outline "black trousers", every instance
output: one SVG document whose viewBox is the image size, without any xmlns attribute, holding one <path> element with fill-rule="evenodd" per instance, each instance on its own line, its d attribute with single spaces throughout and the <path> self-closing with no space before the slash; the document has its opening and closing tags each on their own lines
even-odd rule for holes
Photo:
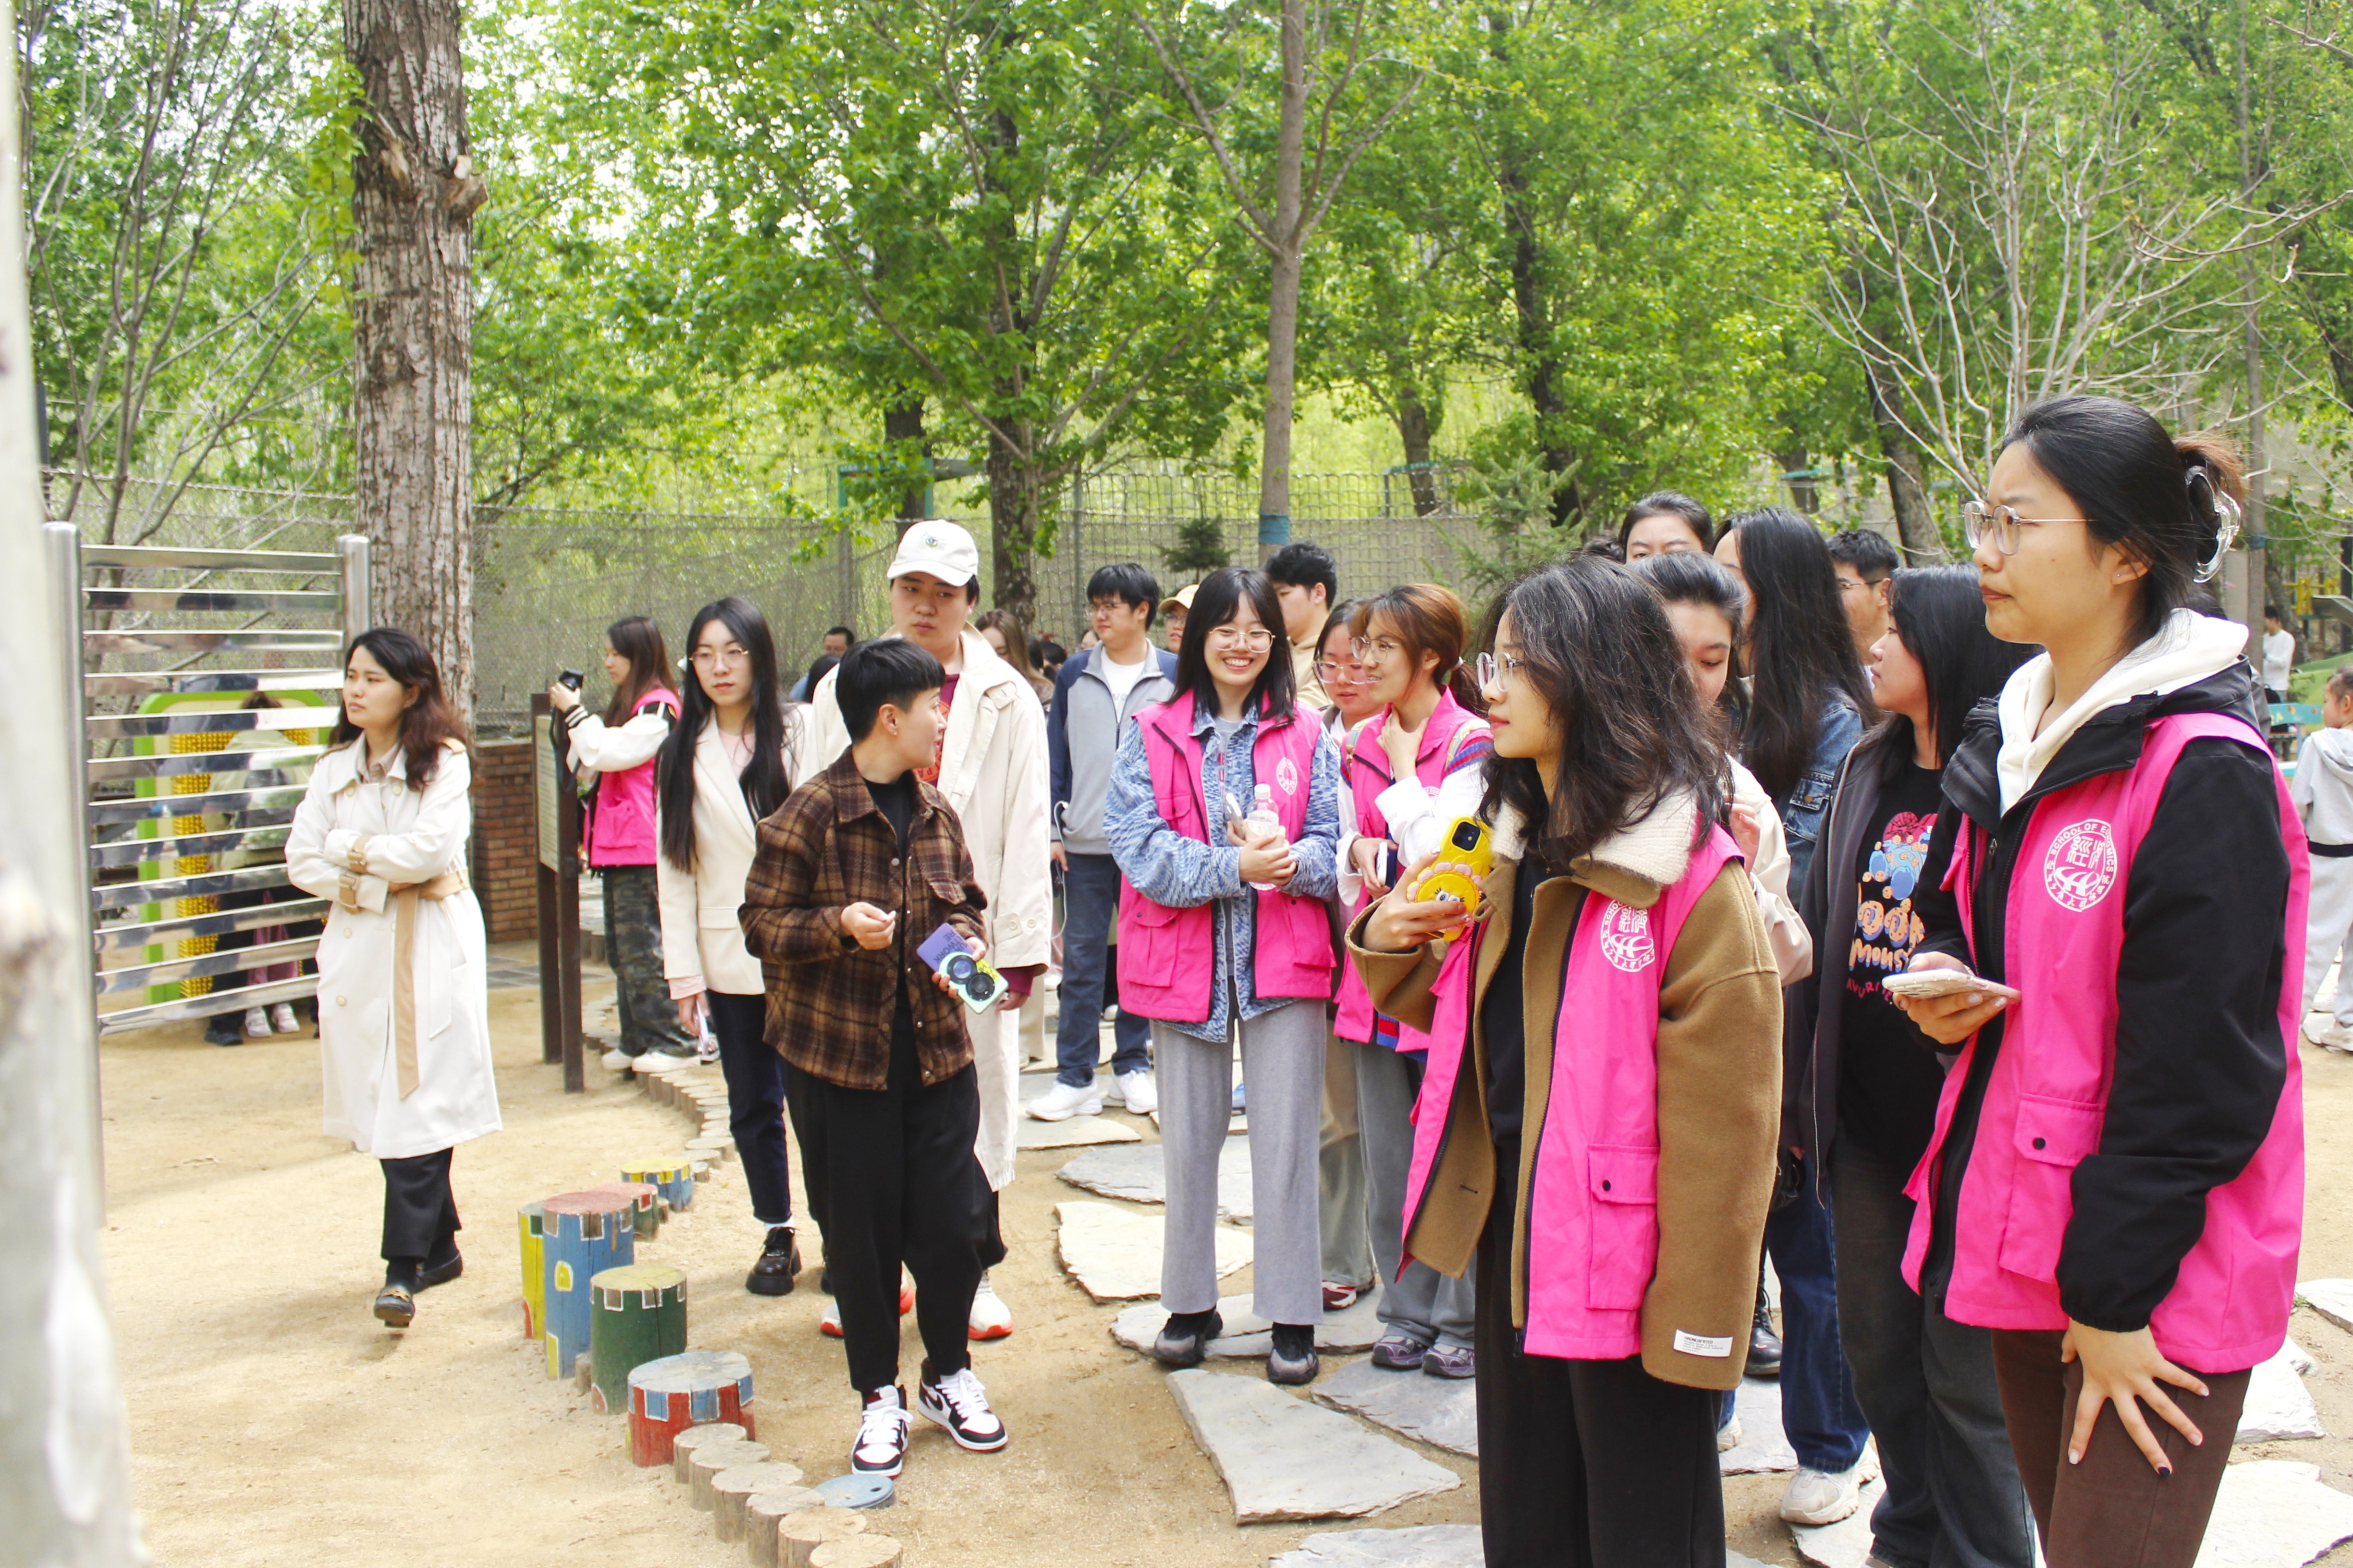
<svg viewBox="0 0 2353 1568">
<path fill-rule="evenodd" d="M 976 1075 L 970 1066 L 932 1087 L 920 1084 L 912 1041 L 894 1041 L 889 1087 L 877 1092 L 842 1088 L 785 1063 L 785 1092 L 801 1149 L 811 1208 L 825 1237 L 825 1255 L 842 1322 L 850 1381 L 861 1394 L 897 1384 L 900 1372 L 899 1286 L 902 1264 L 914 1279 L 918 1331 L 931 1366 L 944 1376 L 969 1363 L 967 1331 L 971 1305 L 995 1231 L 993 1196 L 974 1149 L 980 1117 Z"/>
<path fill-rule="evenodd" d="M 728 1093 L 731 1129 L 756 1221 L 769 1226 L 791 1224 L 793 1212 L 784 1104 L 784 1063 L 764 1039 L 765 996 L 712 993 L 704 994 Z"/>
<path fill-rule="evenodd" d="M 1636 1357 L 1615 1361 L 1578 1361 L 1525 1354 L 1512 1319 L 1512 1242 L 1519 1146 L 1514 1141 L 1497 1145 L 1498 1190 L 1479 1249 L 1476 1272 L 1477 1405 L 1482 1538 L 1487 1568 L 1725 1568 L 1725 1547 L 1721 1481 L 1715 1439 L 1716 1394 L 1654 1379 Z"/>
<path fill-rule="evenodd" d="M 446 1261 L 454 1249 L 456 1233 L 462 1228 L 449 1182 L 453 1149 L 445 1149 L 429 1154 L 379 1161 L 386 1181 L 381 1255 L 388 1261 L 412 1260 L 427 1266 Z"/>
</svg>

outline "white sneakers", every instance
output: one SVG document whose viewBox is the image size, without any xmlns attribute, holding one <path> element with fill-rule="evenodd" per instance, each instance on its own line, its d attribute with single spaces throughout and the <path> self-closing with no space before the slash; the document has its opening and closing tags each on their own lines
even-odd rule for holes
<svg viewBox="0 0 2353 1568">
<path fill-rule="evenodd" d="M 984 1271 L 974 1297 L 968 1318 L 968 1339 L 976 1342 L 1002 1339 L 1013 1332 L 1013 1318 L 1009 1309 L 995 1290 L 988 1273 Z"/>
<path fill-rule="evenodd" d="M 1736 1413 L 1725 1426 L 1719 1429 L 1716 1438 L 1716 1447 L 1719 1454 L 1730 1452 L 1740 1446 L 1745 1436 L 1740 1417 Z"/>
<path fill-rule="evenodd" d="M 1874 1445 L 1868 1445 L 1856 1464 L 1844 1472 L 1834 1474 L 1801 1468 L 1788 1483 L 1778 1513 L 1785 1521 L 1803 1525 L 1826 1525 L 1844 1520 L 1857 1511 L 1862 1489 L 1879 1478 L 1880 1468 Z"/>
<path fill-rule="evenodd" d="M 607 1069 L 617 1071 L 631 1071 L 637 1060 L 617 1047 L 607 1050 L 600 1058 L 601 1064 Z"/>
<path fill-rule="evenodd" d="M 1059 1081 L 1028 1105 L 1028 1115 L 1041 1121 L 1057 1122 L 1079 1115 L 1100 1115 L 1104 1100 L 1092 1084 L 1082 1087 L 1069 1085 Z"/>
<path fill-rule="evenodd" d="M 2306 1037 L 2315 1045 L 2338 1052 L 2353 1052 L 2353 1029 L 2332 1017 L 2316 1015 L 2324 1020 L 2316 1025 L 2307 1018 L 2304 1030 Z"/>
<path fill-rule="evenodd" d="M 269 1037 L 274 1032 L 268 1009 L 260 1005 L 247 1009 L 243 1022 L 243 1032 L 248 1038 L 260 1038 Z"/>
<path fill-rule="evenodd" d="M 1121 1105 L 1131 1113 L 1146 1117 L 1157 1109 L 1156 1088 L 1153 1075 L 1148 1068 L 1113 1075 L 1113 1088 L 1105 1098 L 1105 1103 Z"/>
<path fill-rule="evenodd" d="M 864 1396 L 859 1430 L 851 1456 L 851 1468 L 854 1474 L 896 1478 L 902 1470 L 912 1417 L 899 1388 L 892 1386 Z"/>
<path fill-rule="evenodd" d="M 927 1419 L 943 1427 L 959 1446 L 971 1452 L 994 1452 L 1005 1447 L 1009 1436 L 1002 1422 L 990 1409 L 981 1380 L 967 1367 L 947 1377 L 919 1383 L 918 1408 Z"/>
</svg>

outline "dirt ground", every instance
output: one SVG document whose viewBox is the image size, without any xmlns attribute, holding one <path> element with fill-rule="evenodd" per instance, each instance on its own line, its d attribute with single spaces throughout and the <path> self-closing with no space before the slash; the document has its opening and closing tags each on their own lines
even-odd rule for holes
<svg viewBox="0 0 2353 1568">
<path fill-rule="evenodd" d="M 104 1047 L 110 1281 L 146 1537 L 163 1568 L 563 1563 L 567 1568 L 699 1568 L 743 1563 L 662 1471 L 628 1464 L 622 1416 L 599 1415 L 521 1338 L 515 1208 L 523 1202 L 616 1179 L 624 1162 L 680 1148 L 686 1121 L 592 1064 L 588 1092 L 569 1098 L 539 1058 L 536 993 L 512 988 L 491 995 L 505 1131 L 464 1146 L 454 1163 L 467 1273 L 422 1299 L 417 1324 L 395 1335 L 372 1320 L 382 1184 L 375 1165 L 319 1132 L 319 1058 L 308 1033 L 227 1049 L 204 1045 L 194 1025 L 121 1037 Z M 1003 1209 L 1011 1257 L 995 1275 L 1019 1323 L 1012 1339 L 976 1349 L 976 1364 L 1015 1437 L 1001 1455 L 966 1456 L 920 1420 L 897 1504 L 875 1524 L 906 1543 L 910 1568 L 1253 1568 L 1332 1522 L 1241 1527 L 1152 1365 L 1109 1338 L 1113 1307 L 1094 1305 L 1058 1268 L 1053 1205 L 1078 1194 L 1052 1175 L 1071 1151 L 1025 1153 Z M 855 1413 L 839 1343 L 818 1336 L 814 1268 L 791 1298 L 754 1299 L 741 1285 L 761 1241 L 738 1180 L 715 1184 L 638 1254 L 688 1271 L 691 1345 L 744 1351 L 754 1363 L 761 1439 L 817 1480 L 844 1471 Z M 2339 1197 L 2353 1178 L 2353 1058 L 2305 1050 L 2309 1161 L 2304 1277 L 2353 1276 L 2353 1214 Z M 2320 1363 L 2310 1380 L 2331 1438 L 2241 1451 L 2316 1462 L 2331 1483 L 2353 1491 L 2353 1336 L 2301 1310 L 2292 1331 Z M 1783 1478 L 1726 1480 L 1732 1546 L 1768 1563 L 1799 1562 L 1774 1512 Z M 1476 1521 L 1476 1463 L 1427 1448 L 1467 1484 L 1360 1523 L 1385 1526 Z M 908 1380 L 921 1355 L 909 1323 Z M 2353 1545 L 2323 1561 L 2353 1568 Z"/>
</svg>

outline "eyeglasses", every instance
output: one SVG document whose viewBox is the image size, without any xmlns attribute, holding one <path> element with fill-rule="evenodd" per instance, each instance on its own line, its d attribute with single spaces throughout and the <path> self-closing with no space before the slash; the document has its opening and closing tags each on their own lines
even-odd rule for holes
<svg viewBox="0 0 2353 1568">
<path fill-rule="evenodd" d="M 1965 535 L 1972 550 L 1981 549 L 1989 539 L 2002 556 L 2015 556 L 2022 542 L 2024 528 L 2034 526 L 2053 525 L 2087 520 L 2037 519 L 2023 517 L 2013 507 L 1992 505 L 1978 498 L 1963 502 L 1961 511 Z"/>
<path fill-rule="evenodd" d="M 1398 639 L 1388 637 L 1375 639 L 1359 637 L 1352 639 L 1351 649 L 1359 660 L 1377 658 L 1385 661 L 1403 651 L 1404 645 Z"/>
<path fill-rule="evenodd" d="M 1478 684 L 1482 689 L 1491 686 L 1507 685 L 1517 679 L 1525 668 L 1524 659 L 1515 655 L 1498 656 L 1482 652 L 1474 660 L 1474 669 Z"/>
<path fill-rule="evenodd" d="M 731 643 L 723 649 L 715 649 L 707 645 L 699 645 L 692 650 L 691 661 L 698 666 L 716 664 L 723 659 L 730 662 L 748 658 L 748 650 L 741 645 Z"/>
<path fill-rule="evenodd" d="M 1262 626 L 1244 631 L 1230 626 L 1223 626 L 1211 629 L 1206 640 L 1210 647 L 1229 650 L 1240 646 L 1253 651 L 1263 651 L 1271 647 L 1273 639 L 1272 632 Z"/>
<path fill-rule="evenodd" d="M 1313 668 L 1318 680 L 1327 687 L 1336 684 L 1365 684 L 1370 679 L 1360 663 L 1354 660 L 1343 661 L 1329 659 L 1318 659 Z"/>
</svg>

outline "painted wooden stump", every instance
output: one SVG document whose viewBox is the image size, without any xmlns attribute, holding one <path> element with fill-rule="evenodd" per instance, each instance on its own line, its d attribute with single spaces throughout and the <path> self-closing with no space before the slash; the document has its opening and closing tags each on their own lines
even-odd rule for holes
<svg viewBox="0 0 2353 1568">
<path fill-rule="evenodd" d="M 707 1443 L 745 1441 L 747 1435 L 742 1426 L 729 1422 L 713 1422 L 696 1426 L 673 1435 L 671 1458 L 659 1462 L 671 1468 L 674 1479 L 682 1484 L 687 1480 L 689 1461 L 694 1448 Z"/>
<path fill-rule="evenodd" d="M 777 1568 L 809 1568 L 813 1552 L 827 1543 L 866 1533 L 867 1517 L 852 1510 L 828 1506 L 793 1512 L 778 1523 Z"/>
<path fill-rule="evenodd" d="M 687 1339 L 686 1279 L 681 1269 L 665 1265 L 636 1264 L 603 1270 L 591 1280 L 592 1314 L 590 1356 L 596 1409 L 603 1412 L 622 1411 L 628 1401 L 628 1373 L 642 1363 L 683 1352 Z"/>
<path fill-rule="evenodd" d="M 628 1200 L 632 1227 L 639 1239 L 654 1237 L 658 1230 L 660 1218 L 659 1189 L 650 1183 L 624 1181 L 593 1190 L 610 1192 Z"/>
<path fill-rule="evenodd" d="M 522 1287 L 523 1333 L 526 1340 L 537 1340 L 543 1332 L 544 1307 L 543 1248 L 544 1205 L 536 1201 L 522 1205 L 518 1216 L 521 1243 L 521 1262 Z"/>
<path fill-rule="evenodd" d="M 707 1443 L 692 1449 L 686 1461 L 690 1503 L 700 1511 L 716 1513 L 717 1500 L 711 1484 L 717 1474 L 726 1470 L 770 1462 L 768 1447 L 747 1438 L 723 1443 Z"/>
<path fill-rule="evenodd" d="M 641 1364 L 628 1375 L 632 1457 L 640 1467 L 672 1461 L 676 1436 L 689 1427 L 710 1423 L 735 1424 L 743 1429 L 739 1436 L 754 1436 L 753 1378 L 748 1358 L 735 1352 L 687 1352 Z"/>
<path fill-rule="evenodd" d="M 810 1555 L 809 1568 L 900 1568 L 902 1557 L 902 1544 L 890 1537 L 868 1533 L 851 1536 L 818 1545 Z"/>
<path fill-rule="evenodd" d="M 544 1311 L 543 1332 L 547 1347 L 548 1376 L 555 1378 L 572 1374 L 578 1357 L 590 1352 L 591 1281 L 600 1271 L 634 1263 L 635 1237 L 628 1197 L 613 1189 L 593 1189 L 545 1199 L 543 1249 Z"/>
<path fill-rule="evenodd" d="M 776 1568 L 779 1561 L 777 1531 L 780 1521 L 790 1514 L 827 1505 L 821 1494 L 807 1487 L 754 1493 L 744 1500 L 744 1537 L 747 1542 L 751 1562 L 760 1568 Z"/>
<path fill-rule="evenodd" d="M 691 1163 L 681 1156 L 665 1160 L 641 1163 L 625 1167 L 621 1174 L 623 1182 L 651 1184 L 673 1213 L 688 1208 L 692 1203 L 694 1185 Z"/>
<path fill-rule="evenodd" d="M 718 1537 L 723 1541 L 744 1540 L 750 1498 L 764 1493 L 779 1493 L 800 1489 L 804 1475 L 797 1466 L 770 1459 L 762 1463 L 734 1467 L 713 1473 L 710 1481 Z"/>
</svg>

